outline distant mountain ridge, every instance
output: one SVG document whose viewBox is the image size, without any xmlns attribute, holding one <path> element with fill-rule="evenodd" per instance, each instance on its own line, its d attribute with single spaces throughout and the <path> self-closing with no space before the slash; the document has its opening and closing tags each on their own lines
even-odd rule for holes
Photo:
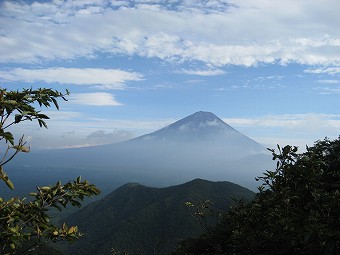
<svg viewBox="0 0 340 255">
<path fill-rule="evenodd" d="M 235 130 L 211 112 L 207 112 L 199 111 L 178 121 L 148 135 L 152 136 L 152 135 L 156 136 L 163 135 L 169 135 L 169 132 L 198 132 L 203 135 L 209 133 L 216 132 L 227 129 L 238 132 Z"/>
<path fill-rule="evenodd" d="M 213 201 L 215 210 L 228 210 L 233 203 L 231 198 L 235 197 L 250 200 L 255 195 L 250 190 L 229 182 L 213 182 L 200 179 L 196 179 L 180 185 L 163 188 L 153 188 L 135 183 L 131 183 L 123 185 L 102 199 L 87 206 L 66 219 L 67 224 L 76 224 L 85 235 L 74 244 L 67 248 L 67 254 L 109 254 L 112 247 L 117 251 L 127 251 L 131 254 L 167 254 L 175 248 L 178 241 L 183 238 L 201 233 L 202 229 L 197 222 L 193 219 L 184 203 L 190 201 L 195 204 L 208 200 Z M 216 222 L 217 218 L 212 217 L 212 221 Z"/>
<path fill-rule="evenodd" d="M 172 139 L 177 140 L 184 139 L 186 140 L 207 141 L 207 138 L 214 139 L 214 136 L 225 134 L 226 135 L 227 133 L 241 137 L 244 139 L 249 139 L 249 143 L 253 143 L 253 147 L 258 147 L 259 150 L 263 150 L 262 146 L 239 132 L 226 123 L 214 114 L 210 112 L 199 111 L 195 113 L 177 121 L 161 129 L 151 133 L 136 138 L 131 140 L 137 141 L 142 140 L 161 140 Z"/>
<path fill-rule="evenodd" d="M 103 189 L 107 191 L 111 188 L 110 182 L 124 183 L 133 181 L 149 185 L 166 186 L 181 183 L 196 178 L 215 180 L 228 180 L 255 190 L 257 186 L 255 178 L 266 170 L 271 164 L 271 156 L 264 154 L 266 148 L 233 128 L 212 113 L 200 111 L 195 113 L 152 133 L 123 142 L 98 146 L 60 150 L 34 151 L 26 155 L 20 155 L 15 163 L 20 166 L 25 166 L 25 171 L 28 173 L 43 169 L 44 173 L 50 169 L 66 172 L 79 173 L 88 179 L 93 180 Z M 57 171 L 50 174 L 57 175 Z"/>
</svg>

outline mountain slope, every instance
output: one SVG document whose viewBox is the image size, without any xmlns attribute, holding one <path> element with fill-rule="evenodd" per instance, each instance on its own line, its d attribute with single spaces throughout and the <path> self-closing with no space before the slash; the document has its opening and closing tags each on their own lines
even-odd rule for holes
<svg viewBox="0 0 340 255">
<path fill-rule="evenodd" d="M 80 148 L 31 152 L 27 155 L 22 155 L 14 162 L 18 166 L 25 166 L 25 173 L 34 176 L 36 171 L 42 169 L 46 170 L 53 169 L 53 174 L 57 174 L 60 168 L 64 173 L 71 169 L 82 174 L 86 179 L 95 180 L 101 189 L 112 188 L 110 182 L 126 183 L 131 181 L 156 186 L 164 186 L 178 184 L 196 178 L 215 180 L 228 180 L 255 190 L 257 185 L 253 179 L 271 166 L 271 156 L 262 154 L 266 148 L 232 128 L 212 113 L 206 112 L 197 112 L 153 133 L 123 142 L 99 146 Z M 250 157 L 254 158 L 259 157 L 262 161 L 256 160 L 252 162 L 242 159 Z M 64 177 L 71 179 L 71 173 Z M 19 175 L 18 178 L 25 178 Z"/>
<path fill-rule="evenodd" d="M 130 142 L 137 143 L 149 143 L 149 145 L 158 145 L 173 149 L 172 147 L 178 145 L 184 146 L 185 151 L 189 149 L 194 151 L 208 153 L 208 148 L 216 152 L 221 149 L 229 151 L 233 150 L 233 159 L 264 151 L 264 147 L 258 143 L 239 132 L 224 122 L 213 113 L 200 111 L 195 113 L 152 133 L 130 140 Z M 200 151 L 198 151 L 198 147 L 202 147 Z"/>
<path fill-rule="evenodd" d="M 210 135 L 225 131 L 235 133 L 239 133 L 211 112 L 206 112 L 200 111 L 195 113 L 173 123 L 165 127 L 150 134 L 145 135 L 140 137 L 134 140 L 145 139 L 166 139 L 171 138 L 177 140 L 181 138 L 189 138 L 198 140 Z"/>
<path fill-rule="evenodd" d="M 111 247 L 121 251 L 124 250 L 129 251 L 129 254 L 156 254 L 165 254 L 175 248 L 178 241 L 189 236 L 197 235 L 203 231 L 198 224 L 191 216 L 184 203 L 190 201 L 194 203 L 198 203 L 208 199 L 215 203 L 215 210 L 228 209 L 232 204 L 232 197 L 244 198 L 249 200 L 254 196 L 253 192 L 238 185 L 227 182 L 214 182 L 198 179 L 196 179 L 185 184 L 164 188 L 152 188 L 137 184 L 130 183 L 122 186 L 102 199 L 87 206 L 81 210 L 67 218 L 66 222 L 70 224 L 76 224 L 85 235 L 77 242 L 68 248 L 68 254 L 109 254 Z"/>
</svg>

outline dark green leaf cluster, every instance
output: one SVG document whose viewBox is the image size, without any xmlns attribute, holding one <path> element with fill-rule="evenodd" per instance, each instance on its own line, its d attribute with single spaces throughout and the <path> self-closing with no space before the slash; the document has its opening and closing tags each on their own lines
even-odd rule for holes
<svg viewBox="0 0 340 255">
<path fill-rule="evenodd" d="M 28 120 L 32 121 L 37 120 L 40 127 L 48 128 L 45 120 L 50 118 L 48 116 L 36 110 L 35 103 L 40 106 L 51 107 L 53 105 L 58 109 L 60 109 L 56 98 L 61 98 L 66 101 L 65 96 L 70 94 L 67 90 L 65 94 L 58 91 L 46 88 L 42 88 L 34 90 L 32 89 L 24 89 L 21 91 L 8 91 L 5 89 L 0 88 L 0 141 L 4 140 L 7 145 L 7 150 L 6 148 L 0 162 L 0 179 L 2 179 L 10 189 L 14 189 L 14 186 L 7 174 L 2 167 L 13 159 L 18 152 L 29 152 L 30 148 L 25 146 L 25 143 L 23 135 L 15 145 L 15 140 L 13 134 L 5 130 L 15 124 Z"/>
<path fill-rule="evenodd" d="M 250 204 L 239 203 L 235 208 L 225 215 L 223 220 L 213 231 L 213 235 L 208 233 L 198 238 L 193 238 L 182 242 L 175 254 L 338 254 L 340 247 L 340 137 L 332 142 L 328 139 L 317 142 L 304 153 L 299 154 L 296 147 L 286 146 L 282 148 L 278 147 L 278 153 L 272 149 L 273 160 L 277 160 L 277 168 L 273 171 L 267 171 L 258 180 L 263 182 L 255 199 Z"/>
<path fill-rule="evenodd" d="M 7 254 L 26 253 L 33 250 L 49 241 L 56 242 L 60 240 L 65 240 L 72 242 L 80 236 L 77 226 L 68 227 L 65 223 L 60 227 L 50 222 L 50 217 L 48 213 L 51 208 L 56 208 L 60 210 L 69 204 L 79 207 L 81 206 L 80 202 L 86 197 L 96 195 L 100 193 L 96 186 L 92 185 L 78 177 L 75 181 L 62 185 L 60 181 L 53 186 L 37 187 L 37 192 L 30 193 L 31 199 L 27 200 L 14 197 L 6 201 L 0 196 L 0 254 Z M 22 91 L 9 91 L 0 88 L 0 140 L 5 141 L 6 147 L 0 161 L 0 179 L 3 180 L 10 189 L 14 189 L 14 185 L 2 167 L 13 159 L 20 152 L 29 152 L 29 148 L 24 145 L 26 144 L 23 135 L 16 144 L 13 134 L 5 129 L 13 125 L 28 120 L 32 121 L 37 120 L 40 127 L 47 127 L 45 120 L 50 118 L 36 109 L 36 105 L 48 107 L 54 106 L 59 109 L 57 98 L 61 97 L 62 99 L 67 100 L 64 96 L 69 94 L 67 90 L 65 95 L 57 91 L 44 88 L 35 90 L 31 89 L 25 89 Z"/>
<path fill-rule="evenodd" d="M 65 207 L 69 204 L 80 207 L 80 201 L 87 197 L 99 194 L 100 192 L 94 185 L 90 184 L 86 181 L 81 181 L 80 177 L 75 181 L 69 182 L 64 185 L 58 182 L 53 186 L 37 187 L 37 192 L 33 192 L 28 194 L 34 198 L 30 201 L 24 199 L 12 198 L 6 202 L 0 197 L 0 244 L 1 254 L 11 254 L 15 253 L 22 243 L 29 240 L 34 248 L 48 240 L 55 242 L 61 240 L 65 240 L 72 242 L 80 236 L 77 226 L 68 227 L 65 223 L 60 227 L 51 223 L 48 212 L 52 207 L 61 210 L 61 206 Z"/>
<path fill-rule="evenodd" d="M 1 117 L 0 136 L 6 139 L 6 143 L 7 142 L 14 144 L 13 138 L 8 135 L 3 136 L 5 134 L 4 130 L 11 125 L 19 123 L 23 121 L 36 119 L 41 127 L 47 127 L 45 120 L 50 118 L 39 111 L 37 111 L 34 105 L 36 102 L 40 106 L 51 107 L 51 103 L 58 109 L 60 108 L 56 99 L 60 97 L 66 101 L 65 96 L 69 94 L 67 90 L 65 95 L 58 91 L 46 88 L 41 88 L 36 90 L 30 89 L 24 89 L 21 91 L 8 91 L 5 89 L 0 89 L 0 115 Z M 4 124 L 12 114 L 15 114 L 14 119 L 9 122 L 6 126 Z"/>
</svg>

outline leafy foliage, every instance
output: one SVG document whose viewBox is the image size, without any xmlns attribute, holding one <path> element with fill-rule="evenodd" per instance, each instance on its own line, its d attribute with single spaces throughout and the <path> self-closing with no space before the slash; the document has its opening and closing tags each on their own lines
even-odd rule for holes
<svg viewBox="0 0 340 255">
<path fill-rule="evenodd" d="M 204 230 L 212 234 L 214 233 L 210 232 L 211 226 L 208 221 L 213 217 L 217 215 L 217 219 L 221 212 L 217 212 L 210 208 L 215 204 L 211 201 L 209 200 L 205 200 L 202 202 L 200 202 L 196 204 L 196 205 L 191 202 L 186 202 L 185 204 L 187 207 L 192 217 Z"/>
<path fill-rule="evenodd" d="M 0 215 L 1 233 L 0 245 L 3 251 L 11 253 L 11 250 L 15 250 L 23 241 L 31 241 L 33 249 L 49 240 L 55 242 L 61 240 L 65 240 L 72 242 L 81 235 L 76 226 L 68 227 L 65 223 L 60 227 L 51 223 L 48 213 L 49 209 L 53 207 L 62 210 L 60 206 L 65 207 L 69 203 L 74 206 L 80 207 L 80 201 L 86 196 L 90 196 L 98 194 L 98 190 L 86 181 L 82 181 L 79 177 L 76 181 L 67 183 L 63 185 L 59 182 L 54 186 L 37 187 L 37 191 L 29 194 L 35 198 L 31 201 L 26 201 L 25 199 L 13 198 L 7 201 L 0 200 Z"/>
<path fill-rule="evenodd" d="M 213 230 L 213 234 L 207 233 L 197 238 L 188 239 L 182 242 L 174 254 L 337 254 L 340 248 L 340 137 L 333 141 L 326 139 L 322 141 L 318 141 L 304 153 L 297 153 L 297 147 L 287 146 L 283 148 L 278 146 L 278 152 L 271 149 L 273 159 L 278 161 L 275 171 L 267 171 L 258 180 L 263 182 L 256 197 L 251 203 L 247 204 L 241 202 L 232 210 L 225 214 L 223 221 Z"/>
<path fill-rule="evenodd" d="M 82 181 L 79 176 L 75 181 L 62 185 L 60 181 L 53 186 L 37 187 L 37 191 L 30 193 L 30 199 L 22 199 L 14 197 L 6 201 L 0 197 L 0 250 L 1 254 L 7 254 L 26 253 L 34 250 L 48 241 L 54 241 L 65 240 L 72 242 L 81 235 L 76 226 L 69 227 L 65 224 L 59 227 L 51 223 L 48 213 L 51 208 L 56 208 L 60 210 L 70 204 L 79 208 L 84 197 L 96 195 L 100 192 L 94 185 L 88 183 L 88 181 Z M 50 107 L 53 105 L 58 109 L 60 109 L 56 99 L 60 97 L 65 100 L 65 95 L 57 91 L 43 88 L 38 90 L 26 89 L 22 91 L 8 91 L 5 89 L 0 89 L 0 141 L 3 140 L 3 144 L 7 146 L 0 161 L 0 177 L 10 189 L 14 189 L 14 185 L 2 167 L 13 159 L 20 152 L 29 152 L 29 147 L 25 147 L 25 143 L 23 135 L 16 144 L 13 134 L 6 130 L 11 126 L 28 120 L 32 121 L 37 120 L 39 126 L 47 128 L 45 120 L 50 118 L 36 109 L 35 105 Z"/>
<path fill-rule="evenodd" d="M 51 102 L 58 109 L 60 108 L 56 99 L 60 97 L 65 100 L 66 100 L 65 96 L 69 94 L 67 90 L 65 95 L 60 92 L 45 88 L 41 88 L 36 90 L 30 89 L 24 89 L 21 91 L 8 91 L 5 89 L 0 88 L 0 141 L 4 140 L 7 146 L 3 156 L 0 162 L 0 179 L 2 179 L 10 189 L 14 189 L 14 185 L 2 167 L 13 159 L 16 154 L 20 152 L 29 152 L 29 147 L 25 147 L 25 143 L 23 135 L 19 140 L 17 144 L 16 144 L 12 133 L 6 130 L 13 125 L 29 120 L 30 121 L 37 120 L 40 127 L 48 128 L 45 120 L 50 118 L 36 109 L 34 105 L 38 102 L 39 106 L 51 107 Z M 14 151 L 11 155 L 10 151 Z"/>
</svg>

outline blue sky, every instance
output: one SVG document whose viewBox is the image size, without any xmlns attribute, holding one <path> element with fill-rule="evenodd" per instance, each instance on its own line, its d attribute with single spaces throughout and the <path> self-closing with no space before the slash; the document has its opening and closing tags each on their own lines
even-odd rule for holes
<svg viewBox="0 0 340 255">
<path fill-rule="evenodd" d="M 44 110 L 52 119 L 48 122 L 49 130 L 42 130 L 29 123 L 14 128 L 13 133 L 25 135 L 33 149 L 77 147 L 116 142 L 154 131 L 190 114 L 200 110 L 213 112 L 233 127 L 259 142 L 271 147 L 278 143 L 304 146 L 324 137 L 337 138 L 340 128 L 340 26 L 340 0 L 289 0 L 283 1 L 261 0 L 226 1 L 222 0 L 148 1 L 79 0 L 69 1 L 56 0 L 52 1 L 0 1 L 0 86 L 10 89 L 20 89 L 24 87 L 50 87 L 63 91 L 67 88 L 71 93 L 68 102 L 61 103 L 61 111 Z"/>
</svg>

